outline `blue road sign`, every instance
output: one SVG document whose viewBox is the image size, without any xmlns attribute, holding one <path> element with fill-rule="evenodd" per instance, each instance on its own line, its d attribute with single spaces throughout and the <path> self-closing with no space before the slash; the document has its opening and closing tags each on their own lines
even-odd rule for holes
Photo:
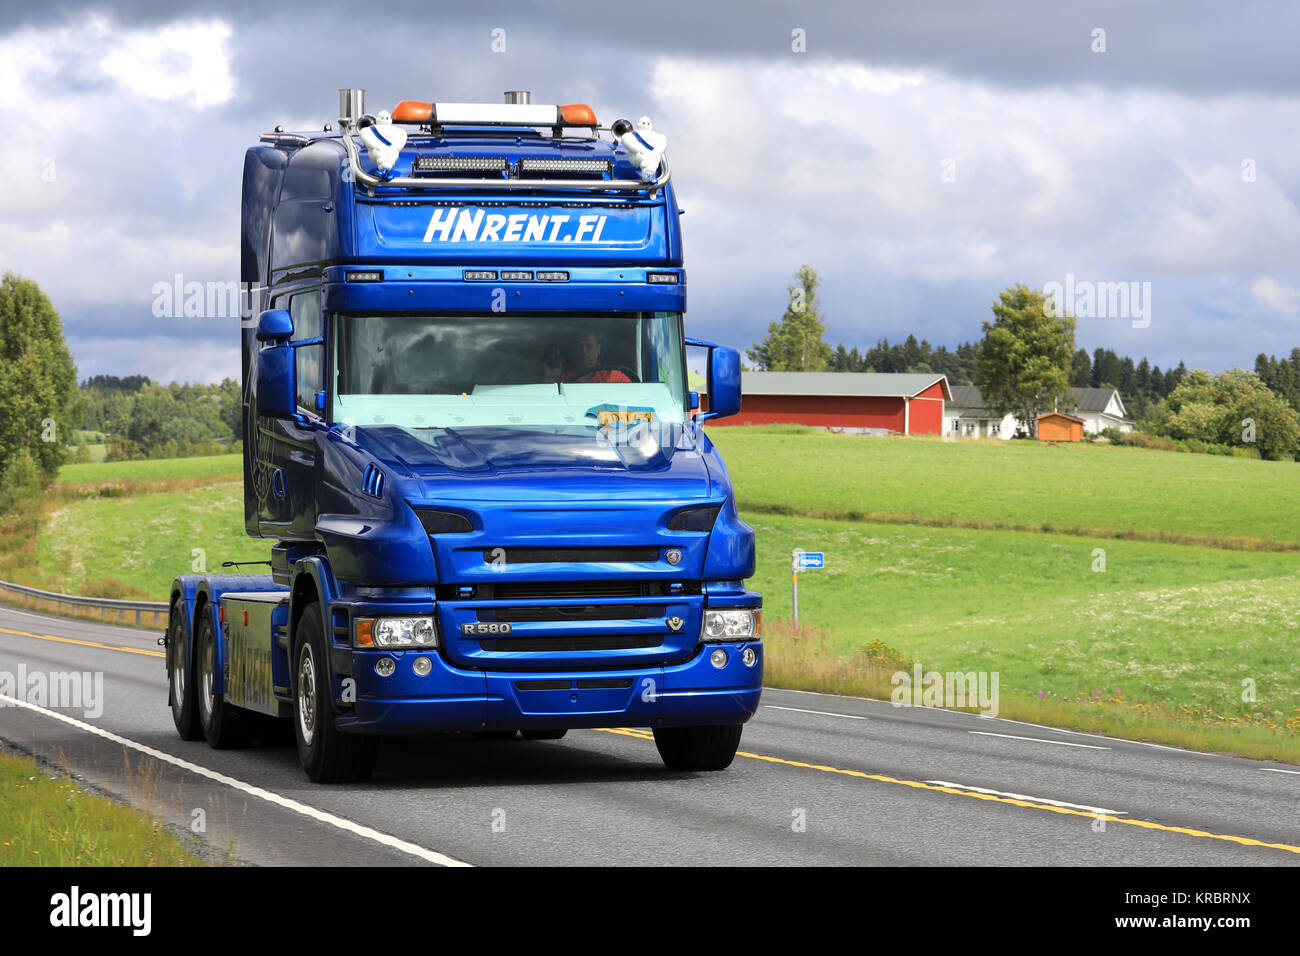
<svg viewBox="0 0 1300 956">
<path fill-rule="evenodd" d="M 824 552 L 804 552 L 795 552 L 795 567 L 798 569 L 823 569 L 825 566 L 825 557 Z"/>
</svg>

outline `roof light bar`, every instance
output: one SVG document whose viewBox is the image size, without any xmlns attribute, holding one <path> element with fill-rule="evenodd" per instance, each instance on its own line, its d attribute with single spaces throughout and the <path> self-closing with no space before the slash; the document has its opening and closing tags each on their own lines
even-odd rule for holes
<svg viewBox="0 0 1300 956">
<path fill-rule="evenodd" d="M 610 161 L 605 159 L 547 158 L 522 158 L 519 162 L 520 171 L 524 173 L 533 172 L 574 172 L 603 174 L 610 172 L 612 165 Z"/>
<path fill-rule="evenodd" d="M 415 159 L 414 166 L 415 171 L 505 171 L 510 166 L 506 157 L 464 157 L 442 156 L 420 156 Z"/>
<path fill-rule="evenodd" d="M 594 111 L 587 104 L 568 104 L 562 105 L 522 103 L 430 103 L 404 99 L 391 113 L 393 121 L 399 123 L 431 123 L 437 125 L 503 125 L 526 126 L 594 127 L 598 125 Z"/>
</svg>

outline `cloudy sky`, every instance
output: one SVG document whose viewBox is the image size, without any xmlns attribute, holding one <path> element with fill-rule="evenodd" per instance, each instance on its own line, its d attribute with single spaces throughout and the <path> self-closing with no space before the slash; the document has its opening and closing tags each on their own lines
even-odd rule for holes
<svg viewBox="0 0 1300 956">
<path fill-rule="evenodd" d="M 999 291 L 1013 284 L 1135 283 L 1139 296 L 1122 316 L 1077 300 L 1079 344 L 1216 370 L 1300 347 L 1300 70 L 1295 69 L 1300 6 L 1284 3 L 751 2 L 739 4 L 670 0 L 641 4 L 535 0 L 486 12 L 425 2 L 368 5 L 327 0 L 281 5 L 263 0 L 151 0 L 101 5 L 60 0 L 22 5 L 6 0 L 0 35 L 0 116 L 8 129 L 0 159 L 0 268 L 37 280 L 59 308 L 81 375 L 142 373 L 165 381 L 238 377 L 237 331 L 230 319 L 155 319 L 151 310 L 155 282 L 237 279 L 242 151 L 273 125 L 312 129 L 335 119 L 338 87 L 366 87 L 371 110 L 407 99 L 498 102 L 504 89 L 530 88 L 535 102 L 590 102 L 602 121 L 648 113 L 667 135 L 685 230 L 692 332 L 744 348 L 783 312 L 786 285 L 801 262 L 821 271 L 828 341 L 862 345 L 915 333 L 938 345 L 976 338 Z"/>
</svg>

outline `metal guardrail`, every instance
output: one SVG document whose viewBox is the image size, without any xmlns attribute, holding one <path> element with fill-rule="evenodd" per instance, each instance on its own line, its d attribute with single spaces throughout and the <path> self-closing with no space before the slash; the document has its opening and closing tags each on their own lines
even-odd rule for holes
<svg viewBox="0 0 1300 956">
<path fill-rule="evenodd" d="M 63 594 L 11 583 L 0 580 L 0 600 L 7 595 L 16 595 L 25 606 L 66 614 L 65 608 L 87 612 L 76 615 L 94 617 L 97 610 L 99 619 L 106 622 L 127 623 L 140 627 L 166 627 L 169 609 L 168 603 L 162 602 L 130 601 Z"/>
</svg>

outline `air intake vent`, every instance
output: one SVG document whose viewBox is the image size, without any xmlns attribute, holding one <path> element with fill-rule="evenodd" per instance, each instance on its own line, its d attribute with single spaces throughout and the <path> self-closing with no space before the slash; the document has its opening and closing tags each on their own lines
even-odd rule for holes
<svg viewBox="0 0 1300 956">
<path fill-rule="evenodd" d="M 485 563 L 502 564 L 565 563 L 653 563 L 659 560 L 660 550 L 655 547 L 587 547 L 559 548 L 507 548 L 491 548 L 484 552 Z"/>
<path fill-rule="evenodd" d="M 384 475 L 371 463 L 367 468 L 363 478 L 363 484 L 362 489 L 365 494 L 377 499 L 382 498 L 384 483 Z"/>
</svg>

